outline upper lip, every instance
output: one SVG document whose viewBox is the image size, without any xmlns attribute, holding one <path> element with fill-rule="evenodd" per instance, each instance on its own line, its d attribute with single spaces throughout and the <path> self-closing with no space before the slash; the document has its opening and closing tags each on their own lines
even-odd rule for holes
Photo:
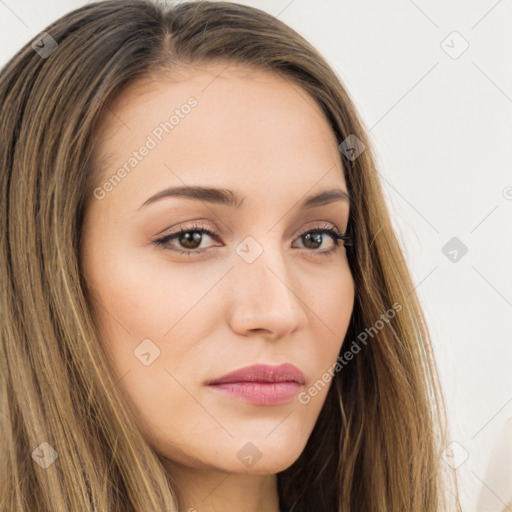
<svg viewBox="0 0 512 512">
<path fill-rule="evenodd" d="M 248 381 L 257 382 L 277 382 L 294 381 L 302 385 L 305 383 L 305 378 L 302 372 L 292 364 L 286 363 L 279 365 L 271 365 L 259 364 L 246 367 L 236 370 L 219 378 L 208 381 L 207 384 L 210 385 L 223 383 L 244 382 Z"/>
</svg>

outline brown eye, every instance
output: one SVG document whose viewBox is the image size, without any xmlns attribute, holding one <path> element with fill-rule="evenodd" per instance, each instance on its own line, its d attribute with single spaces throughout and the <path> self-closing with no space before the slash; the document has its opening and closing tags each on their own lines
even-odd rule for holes
<svg viewBox="0 0 512 512">
<path fill-rule="evenodd" d="M 334 228 L 325 228 L 323 229 L 314 229 L 306 232 L 298 237 L 303 240 L 305 248 L 312 250 L 314 254 L 325 255 L 333 254 L 340 246 L 339 241 L 341 240 L 345 240 L 345 235 L 341 234 Z M 334 242 L 334 246 L 330 249 L 322 251 L 317 250 L 323 243 L 325 235 L 328 235 Z"/>
<path fill-rule="evenodd" d="M 159 239 L 155 240 L 155 245 L 162 247 L 166 250 L 172 251 L 190 256 L 203 253 L 210 249 L 210 247 L 200 249 L 201 244 L 204 240 L 204 236 L 206 235 L 213 239 L 217 238 L 217 233 L 198 225 L 183 227 L 179 230 L 164 236 Z M 297 239 L 302 241 L 303 247 L 298 247 L 314 255 L 325 256 L 331 255 L 341 247 L 340 240 L 347 242 L 348 238 L 333 227 L 327 227 L 308 230 L 297 237 Z M 330 249 L 320 250 L 325 240 L 326 234 L 334 243 Z"/>
<path fill-rule="evenodd" d="M 187 249 L 197 249 L 201 243 L 203 234 L 198 231 L 188 231 L 186 232 L 182 232 L 175 236 L 183 247 Z"/>
<path fill-rule="evenodd" d="M 305 235 L 302 235 L 302 238 L 307 249 L 316 249 L 320 247 L 322 245 L 324 233 L 314 232 L 310 232 Z M 310 244 L 314 246 L 312 248 Z"/>
<path fill-rule="evenodd" d="M 197 224 L 192 226 L 186 227 L 167 235 L 159 239 L 155 240 L 155 244 L 164 248 L 165 249 L 191 255 L 205 252 L 208 249 L 198 249 L 203 241 L 204 234 L 214 239 L 218 234 Z M 170 243 L 176 241 L 172 244 Z"/>
</svg>

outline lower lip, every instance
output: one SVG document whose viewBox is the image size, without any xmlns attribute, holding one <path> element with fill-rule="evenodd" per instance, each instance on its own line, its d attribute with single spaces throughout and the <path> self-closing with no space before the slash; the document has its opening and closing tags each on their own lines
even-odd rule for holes
<svg viewBox="0 0 512 512">
<path fill-rule="evenodd" d="M 263 382 L 251 382 L 246 381 L 240 382 L 225 383 L 210 385 L 211 388 L 223 393 L 236 397 L 241 398 L 250 403 L 260 405 L 273 405 L 285 402 L 296 396 L 301 387 L 299 383 L 291 381 L 267 383 Z"/>
</svg>

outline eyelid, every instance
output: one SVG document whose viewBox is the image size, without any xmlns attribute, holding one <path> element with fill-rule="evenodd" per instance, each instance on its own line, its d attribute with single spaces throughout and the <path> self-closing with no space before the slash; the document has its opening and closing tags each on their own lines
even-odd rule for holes
<svg viewBox="0 0 512 512">
<path fill-rule="evenodd" d="M 201 224 L 202 221 L 193 221 L 193 225 L 181 224 L 159 238 L 153 239 L 153 244 L 165 250 L 190 257 L 199 256 L 214 250 L 215 246 L 198 249 L 182 249 L 178 247 L 173 248 L 168 246 L 171 240 L 183 233 L 197 232 L 205 234 L 214 240 L 218 240 L 220 234 L 215 228 L 211 229 Z M 347 234 L 347 231 L 341 232 L 336 225 L 325 220 L 323 225 L 316 224 L 310 227 L 305 226 L 295 234 L 294 240 L 298 240 L 302 237 L 308 234 L 317 232 L 329 237 L 333 243 L 333 247 L 326 250 L 316 250 L 302 249 L 313 257 L 318 258 L 324 258 L 329 257 L 337 253 L 339 249 L 353 245 L 351 236 Z"/>
<path fill-rule="evenodd" d="M 294 233 L 293 237 L 295 238 L 303 234 L 308 231 L 318 229 L 334 229 L 339 235 L 343 234 L 343 231 L 339 230 L 336 224 L 329 221 L 320 220 L 322 221 L 313 221 L 309 222 L 304 226 L 303 226 Z M 323 223 L 321 225 L 318 223 Z"/>
<path fill-rule="evenodd" d="M 209 236 L 213 238 L 222 234 L 222 231 L 213 226 L 202 223 L 205 221 L 189 221 L 191 222 L 184 221 L 174 228 L 163 231 L 153 237 L 152 241 L 173 235 L 185 231 L 185 232 L 197 230 L 208 231 L 210 232 Z M 304 234 L 308 231 L 316 229 L 333 229 L 341 236 L 346 234 L 346 231 L 340 230 L 335 223 L 328 221 L 322 220 L 320 221 L 311 221 L 294 232 L 293 237 L 294 239 Z M 325 223 L 320 225 L 319 223 Z"/>
</svg>

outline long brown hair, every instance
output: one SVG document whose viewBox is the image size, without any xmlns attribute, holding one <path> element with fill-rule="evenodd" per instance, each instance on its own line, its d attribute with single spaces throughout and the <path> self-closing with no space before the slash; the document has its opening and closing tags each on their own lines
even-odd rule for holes
<svg viewBox="0 0 512 512">
<path fill-rule="evenodd" d="M 92 317 L 79 259 L 82 221 L 99 170 L 94 153 L 94 135 L 103 111 L 128 83 L 158 71 L 172 72 L 174 65 L 215 61 L 235 62 L 280 74 L 319 103 L 340 143 L 354 135 L 365 148 L 359 156 L 339 151 L 352 203 L 348 230 L 354 242 L 347 252 L 356 290 L 355 306 L 340 357 L 356 342 L 360 350 L 352 360 L 336 369 L 326 401 L 303 453 L 289 468 L 277 474 L 280 509 L 289 512 L 429 512 L 459 509 L 456 478 L 441 456 L 449 441 L 444 403 L 427 328 L 408 269 L 390 221 L 367 132 L 340 78 L 305 39 L 279 20 L 258 9 L 229 2 L 187 2 L 171 6 L 146 0 L 110 0 L 86 5 L 50 24 L 32 43 L 28 43 L 2 68 L 0 76 L 0 243 L 1 253 L 0 430 L 0 510 L 5 511 L 178 511 L 175 485 L 142 435 L 106 359 Z M 385 313 L 394 308 L 396 314 L 382 327 L 375 327 Z"/>
</svg>

